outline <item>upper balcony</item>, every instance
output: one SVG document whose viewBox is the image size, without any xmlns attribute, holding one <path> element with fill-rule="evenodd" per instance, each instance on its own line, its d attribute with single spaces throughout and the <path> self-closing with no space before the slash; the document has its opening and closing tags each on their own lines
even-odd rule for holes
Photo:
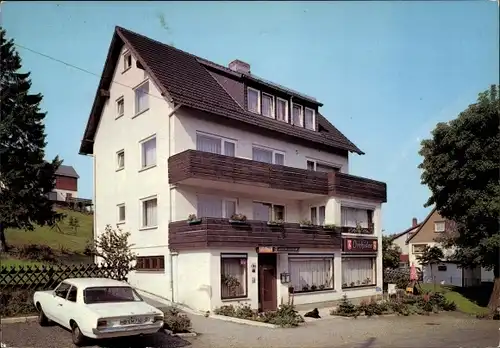
<svg viewBox="0 0 500 348">
<path fill-rule="evenodd" d="M 186 150 L 169 158 L 169 184 L 184 184 L 198 186 L 203 186 L 228 190 L 227 184 L 232 183 L 230 191 L 253 192 L 260 189 L 275 190 L 289 194 L 291 199 L 304 199 L 328 195 L 357 198 L 380 202 L 386 202 L 386 183 L 338 172 L 326 173 L 291 167 L 266 163 L 235 157 L 227 156 L 194 150 Z"/>
</svg>

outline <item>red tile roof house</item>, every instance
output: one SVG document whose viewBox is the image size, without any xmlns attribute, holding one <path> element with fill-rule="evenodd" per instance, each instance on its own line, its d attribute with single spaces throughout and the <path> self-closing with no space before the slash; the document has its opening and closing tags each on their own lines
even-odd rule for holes
<svg viewBox="0 0 500 348">
<path fill-rule="evenodd" d="M 345 292 L 350 297 L 372 296 L 382 287 L 381 226 L 381 206 L 386 200 L 386 184 L 348 174 L 348 152 L 364 154 L 320 113 L 321 103 L 313 98 L 260 78 L 251 73 L 249 64 L 236 60 L 224 67 L 122 28 L 116 27 L 80 148 L 80 153 L 94 156 L 95 232 L 100 233 L 107 224 L 120 224 L 122 229 L 131 232 L 131 240 L 138 255 L 137 270 L 128 276 L 130 283 L 137 288 L 200 311 L 212 310 L 225 304 L 248 303 L 253 309 L 272 310 L 289 299 L 289 292 L 293 290 L 295 304 L 311 304 L 340 299 Z M 323 228 L 325 223 L 344 227 L 336 231 Z M 300 225 L 301 220 L 311 220 L 311 226 Z M 190 214 L 195 214 L 197 219 L 187 220 Z"/>
<path fill-rule="evenodd" d="M 49 198 L 53 201 L 61 202 L 65 202 L 70 199 L 78 197 L 78 182 L 79 176 L 76 171 L 72 166 L 64 165 L 60 165 L 55 174 L 56 180 L 55 187 L 53 192 L 49 193 Z"/>
</svg>

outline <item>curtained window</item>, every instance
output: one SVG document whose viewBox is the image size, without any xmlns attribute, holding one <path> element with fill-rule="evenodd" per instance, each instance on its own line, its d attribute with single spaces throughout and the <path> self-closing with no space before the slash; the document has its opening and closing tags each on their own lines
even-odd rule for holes
<svg viewBox="0 0 500 348">
<path fill-rule="evenodd" d="M 362 228 L 368 228 L 371 222 L 371 212 L 365 209 L 361 209 L 348 207 L 342 207 L 341 212 L 342 226 L 351 227 L 356 227 L 358 222 Z"/>
<path fill-rule="evenodd" d="M 229 218 L 236 213 L 236 200 L 232 199 L 227 199 L 215 196 L 203 195 L 198 195 L 197 208 L 197 217 Z"/>
<path fill-rule="evenodd" d="M 361 286 L 372 286 L 376 285 L 376 257 L 342 257 L 342 288 L 347 288 Z"/>
<path fill-rule="evenodd" d="M 315 113 L 313 109 L 305 108 L 304 119 L 305 117 L 305 126 L 307 129 L 314 130 L 315 128 Z"/>
<path fill-rule="evenodd" d="M 156 165 L 156 137 L 153 137 L 148 140 L 144 141 L 141 143 L 142 157 L 142 168 L 150 167 L 151 166 Z"/>
<path fill-rule="evenodd" d="M 293 114 L 292 123 L 293 125 L 302 127 L 303 124 L 302 119 L 302 115 L 303 111 L 302 106 L 295 104 L 293 104 L 293 110 L 292 108 Z"/>
<path fill-rule="evenodd" d="M 277 98 L 276 109 L 276 119 L 282 121 L 287 122 L 288 118 L 288 103 L 287 101 L 283 99 Z"/>
<path fill-rule="evenodd" d="M 148 227 L 156 227 L 157 225 L 157 198 L 153 198 L 151 199 L 147 199 L 142 201 L 142 226 L 143 228 Z"/>
<path fill-rule="evenodd" d="M 308 258 L 302 257 L 289 257 L 289 268 L 291 284 L 294 288 L 294 292 L 309 291 L 333 289 L 334 285 L 333 268 L 333 257 L 331 256 L 323 257 L 312 257 Z"/>
<path fill-rule="evenodd" d="M 260 113 L 259 96 L 259 91 L 254 89 L 248 88 L 247 91 L 247 96 L 248 110 L 255 113 Z"/>
<path fill-rule="evenodd" d="M 221 299 L 234 298 L 241 298 L 247 296 L 247 255 L 231 254 L 221 254 Z"/>
<path fill-rule="evenodd" d="M 262 115 L 274 118 L 274 100 L 273 96 L 263 93 L 262 94 Z"/>
<path fill-rule="evenodd" d="M 270 149 L 266 149 L 258 147 L 253 147 L 253 160 L 256 161 L 272 164 L 284 165 L 284 157 L 285 159 L 284 153 L 274 150 Z"/>
<path fill-rule="evenodd" d="M 235 142 L 225 139 L 217 137 L 201 134 L 197 134 L 196 145 L 196 150 L 212 153 L 235 157 Z"/>
<path fill-rule="evenodd" d="M 149 107 L 149 82 L 145 82 L 145 83 L 135 89 L 135 113 L 137 114 L 142 112 L 148 109 Z"/>
<path fill-rule="evenodd" d="M 318 207 L 311 207 L 310 210 L 310 214 L 311 222 L 315 225 L 324 225 L 325 223 L 325 217 L 326 211 L 325 206 L 320 206 Z"/>
<path fill-rule="evenodd" d="M 282 205 L 277 205 L 269 203 L 257 202 L 253 202 L 253 220 L 264 221 L 272 221 L 285 220 L 285 207 Z"/>
<path fill-rule="evenodd" d="M 138 256 L 136 259 L 136 270 L 141 271 L 164 271 L 165 267 L 165 257 L 163 256 Z"/>
</svg>

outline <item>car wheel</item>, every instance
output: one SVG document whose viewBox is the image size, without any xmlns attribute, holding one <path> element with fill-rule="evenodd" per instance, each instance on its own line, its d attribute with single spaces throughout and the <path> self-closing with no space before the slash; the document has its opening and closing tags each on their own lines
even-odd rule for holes
<svg viewBox="0 0 500 348">
<path fill-rule="evenodd" d="M 50 321 L 45 314 L 41 306 L 39 307 L 38 322 L 40 326 L 48 326 L 50 323 Z"/>
<path fill-rule="evenodd" d="M 75 322 L 72 326 L 72 340 L 74 344 L 78 347 L 80 347 L 84 345 L 85 341 L 85 337 L 80 330 L 77 324 Z"/>
</svg>

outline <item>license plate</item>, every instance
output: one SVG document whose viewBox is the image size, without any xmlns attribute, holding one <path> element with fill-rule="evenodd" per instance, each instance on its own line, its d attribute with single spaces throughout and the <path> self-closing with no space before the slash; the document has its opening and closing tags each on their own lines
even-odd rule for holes
<svg viewBox="0 0 500 348">
<path fill-rule="evenodd" d="M 120 325 L 126 325 L 137 324 L 141 324 L 148 321 L 150 319 L 148 318 L 135 318 L 131 317 L 133 318 L 124 319 L 120 320 Z"/>
</svg>

